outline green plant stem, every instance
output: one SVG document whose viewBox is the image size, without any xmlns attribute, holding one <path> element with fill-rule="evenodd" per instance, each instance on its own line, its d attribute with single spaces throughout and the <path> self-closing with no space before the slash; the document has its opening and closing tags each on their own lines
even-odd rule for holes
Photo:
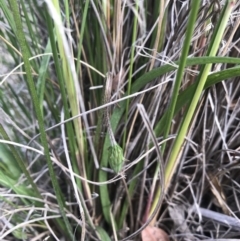
<svg viewBox="0 0 240 241">
<path fill-rule="evenodd" d="M 165 192 L 167 191 L 171 183 L 172 178 L 179 163 L 181 151 L 183 147 L 185 137 L 190 126 L 193 115 L 196 108 L 201 95 L 209 73 L 212 65 L 212 63 L 204 65 L 198 77 L 198 84 L 194 93 L 191 101 L 184 118 L 179 130 L 178 134 L 174 142 L 169 159 L 166 166 L 165 171 L 165 188 L 166 188 Z M 231 11 L 234 5 L 235 1 L 231 0 L 232 1 L 227 1 L 214 35 L 213 36 L 213 40 L 210 45 L 207 55 L 210 56 L 215 56 L 219 47 L 225 29 L 231 13 Z M 156 195 L 151 209 L 151 214 L 156 206 L 157 200 L 160 196 L 161 190 L 159 189 Z"/>
<path fill-rule="evenodd" d="M 177 161 L 177 157 L 182 146 L 189 127 L 195 110 L 196 110 L 197 105 L 201 95 L 212 65 L 212 63 L 205 65 L 202 69 L 198 78 L 199 79 L 198 84 L 187 111 L 175 141 L 166 167 L 165 174 L 166 179 L 165 181 L 166 189 L 169 187 L 171 179 L 175 171 L 176 167 L 178 163 Z M 221 41 L 230 16 L 232 10 L 235 3 L 235 0 L 227 1 L 225 6 L 219 27 L 217 31 L 213 42 L 209 50 L 208 56 L 215 56 L 219 47 Z"/>
<path fill-rule="evenodd" d="M 34 191 L 37 198 L 42 199 L 41 195 L 38 189 L 36 184 L 35 184 L 28 171 L 25 165 L 23 160 L 21 158 L 18 153 L 12 145 L 9 145 L 9 147 L 14 157 L 17 162 L 18 166 L 20 167 L 22 171 L 25 175 L 29 183 L 31 184 L 32 188 Z M 10 141 L 10 139 L 3 127 L 1 123 L 0 125 L 0 133 L 3 137 L 5 140 Z"/>
<path fill-rule="evenodd" d="M 130 66 L 128 79 L 127 94 L 128 95 L 130 94 L 132 85 L 132 80 L 133 66 L 134 62 L 135 44 L 137 36 L 137 29 L 138 17 L 137 17 L 139 5 L 139 1 L 136 1 L 135 12 L 136 13 L 134 18 L 133 31 L 132 42 L 131 51 Z M 130 100 L 127 100 L 126 103 L 125 121 L 126 124 L 127 122 L 128 112 L 129 108 L 129 104 Z M 123 138 L 123 142 L 122 146 L 124 150 L 125 149 L 126 139 L 127 132 L 125 130 L 124 133 Z"/>
<path fill-rule="evenodd" d="M 167 120 L 166 129 L 165 129 L 163 138 L 165 139 L 168 137 L 174 113 L 181 84 L 184 73 L 184 71 L 186 64 L 188 54 L 194 29 L 197 16 L 199 7 L 201 0 L 196 0 L 192 2 L 192 3 L 190 15 L 187 27 L 186 36 L 184 42 L 182 51 L 176 76 L 175 84 L 174 85 L 173 92 L 171 100 L 168 111 L 167 112 Z M 166 142 L 162 145 L 162 152 L 164 153 Z"/>
<path fill-rule="evenodd" d="M 124 163 L 124 157 L 122 148 L 118 145 L 115 139 L 113 131 L 111 125 L 110 120 L 109 107 L 110 106 L 106 107 L 104 115 L 104 125 L 107 126 L 107 130 L 111 144 L 108 149 L 109 154 L 108 158 L 108 162 L 110 166 L 114 171 L 115 173 L 119 173 L 122 169 L 122 167 Z M 107 75 L 105 87 L 104 100 L 104 104 L 110 103 L 112 87 L 113 82 L 112 84 L 113 79 L 112 78 L 112 74 L 108 73 Z"/>
<path fill-rule="evenodd" d="M 201 0 L 197 0 L 192 2 L 190 14 L 188 22 L 188 27 L 187 29 L 185 38 L 181 55 L 177 72 L 176 79 L 174 85 L 173 92 L 169 108 L 167 112 L 167 116 L 166 127 L 165 129 L 163 138 L 165 139 L 168 137 L 176 105 L 180 87 L 181 86 L 182 78 L 184 74 L 184 70 L 186 65 L 187 58 L 190 46 L 193 33 L 197 16 Z M 158 164 L 155 170 L 155 171 L 150 195 L 153 196 L 155 191 L 157 182 L 159 169 L 159 165 Z M 166 145 L 165 141 L 161 148 L 162 150 L 163 155 L 165 150 Z M 155 199 L 159 199 L 161 191 L 159 190 L 162 189 L 158 187 L 159 191 L 157 194 Z M 154 203 L 154 209 L 157 204 L 157 200 L 155 200 Z M 152 207 L 150 214 L 154 212 Z"/>
<path fill-rule="evenodd" d="M 80 62 L 82 47 L 83 40 L 85 28 L 86 28 L 86 22 L 88 11 L 89 5 L 89 1 L 91 0 L 86 0 L 84 4 L 84 9 L 83 16 L 81 22 L 81 26 L 80 37 L 78 47 L 77 61 L 78 63 Z M 80 65 L 77 65 L 77 69 L 76 72 L 78 76 L 80 69 Z"/>
<path fill-rule="evenodd" d="M 44 153 L 46 157 L 49 172 L 54 190 L 56 194 L 57 199 L 59 206 L 59 208 L 67 229 L 70 240 L 75 240 L 70 224 L 66 216 L 64 209 L 64 203 L 61 195 L 61 191 L 53 168 L 52 162 L 50 158 L 48 145 L 44 125 L 43 118 L 37 95 L 31 72 L 31 67 L 29 62 L 29 58 L 26 40 L 25 39 L 24 33 L 18 6 L 16 0 L 10 0 L 10 4 L 13 12 L 14 19 L 16 26 L 17 37 L 22 51 L 22 55 L 26 72 L 28 88 L 32 99 L 34 108 L 39 125 L 40 137 L 44 149 Z"/>
</svg>

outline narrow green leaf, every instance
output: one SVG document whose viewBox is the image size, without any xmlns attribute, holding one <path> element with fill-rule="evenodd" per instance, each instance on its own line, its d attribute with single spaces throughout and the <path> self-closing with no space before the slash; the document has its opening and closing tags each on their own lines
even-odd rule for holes
<svg viewBox="0 0 240 241">
<path fill-rule="evenodd" d="M 44 125 L 43 118 L 39 104 L 36 89 L 33 80 L 31 72 L 31 66 L 29 60 L 29 54 L 27 45 L 24 33 L 18 6 L 16 0 L 9 0 L 13 13 L 15 23 L 17 27 L 16 30 L 16 36 L 19 42 L 22 52 L 23 59 L 26 72 L 28 86 L 31 96 L 33 103 L 34 108 L 37 118 L 39 126 L 40 134 L 41 141 L 44 148 L 44 151 L 46 158 L 48 166 L 49 172 L 52 182 L 56 195 L 60 210 L 61 214 L 66 225 L 69 237 L 71 240 L 75 240 L 70 224 L 66 216 L 64 209 L 65 205 L 62 198 L 61 191 L 54 171 L 52 162 L 50 158 L 48 145 Z"/>
</svg>

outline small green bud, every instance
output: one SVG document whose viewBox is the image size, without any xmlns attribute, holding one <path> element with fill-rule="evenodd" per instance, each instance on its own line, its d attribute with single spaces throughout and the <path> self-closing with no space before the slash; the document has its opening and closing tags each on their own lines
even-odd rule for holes
<svg viewBox="0 0 240 241">
<path fill-rule="evenodd" d="M 122 169 L 124 162 L 123 149 L 117 144 L 114 145 L 109 147 L 108 149 L 109 153 L 108 156 L 108 161 L 111 168 L 115 173 L 119 173 Z"/>
</svg>

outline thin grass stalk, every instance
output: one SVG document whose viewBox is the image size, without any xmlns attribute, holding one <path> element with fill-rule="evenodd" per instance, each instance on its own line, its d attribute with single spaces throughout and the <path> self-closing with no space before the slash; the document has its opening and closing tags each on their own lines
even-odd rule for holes
<svg viewBox="0 0 240 241">
<path fill-rule="evenodd" d="M 195 25 L 201 0 L 197 0 L 193 2 L 192 2 L 190 14 L 186 32 L 186 34 L 180 59 L 178 68 L 176 78 L 173 89 L 173 92 L 169 108 L 167 112 L 167 117 L 166 126 L 163 137 L 165 140 L 168 136 L 174 113 L 181 84 L 183 75 L 184 75 L 184 71 L 186 64 L 188 54 L 194 29 Z M 153 196 L 153 194 L 156 187 L 157 180 L 158 178 L 159 166 L 158 164 L 154 175 L 151 192 Z M 153 204 L 150 213 L 151 215 L 157 204 L 157 201 L 160 197 L 162 191 L 159 187 L 158 190 L 153 202 Z M 162 153 L 164 154 L 165 149 L 166 145 L 165 141 L 161 148 Z M 152 221 L 155 222 L 155 220 Z"/>
<path fill-rule="evenodd" d="M 84 4 L 84 9 L 82 18 L 80 34 L 79 39 L 77 58 L 77 63 L 80 63 L 82 49 L 83 47 L 83 42 L 84 34 L 86 27 L 86 23 L 88 11 L 89 5 L 90 0 L 86 0 Z M 77 64 L 77 67 L 76 72 L 78 76 L 80 69 L 80 64 Z"/>
<path fill-rule="evenodd" d="M 39 101 L 40 106 L 42 114 L 43 116 L 43 109 L 44 103 L 43 105 L 44 97 L 44 91 L 46 86 L 45 85 L 46 81 L 46 77 L 50 60 L 50 55 L 46 56 L 43 56 L 42 60 L 41 60 L 39 72 L 36 88 L 37 88 L 37 90 Z M 47 53 L 51 52 L 51 47 L 50 42 L 49 40 L 45 49 L 45 53 Z"/>
<path fill-rule="evenodd" d="M 23 28 L 17 2 L 13 0 L 9 0 L 13 13 L 14 19 L 16 26 L 16 35 L 18 39 L 20 46 L 22 50 L 22 55 L 26 72 L 28 87 L 30 92 L 39 126 L 40 136 L 42 145 L 44 149 L 44 153 L 47 161 L 49 172 L 52 182 L 53 187 L 56 194 L 57 201 L 59 205 L 60 212 L 62 216 L 67 229 L 67 234 L 71 240 L 75 240 L 71 227 L 66 215 L 64 208 L 64 203 L 62 197 L 61 191 L 53 168 L 52 162 L 50 158 L 48 145 L 45 131 L 44 126 L 43 118 L 39 104 L 37 94 L 33 80 L 31 72 L 31 67 L 29 61 L 29 53 L 23 30 Z"/>
<path fill-rule="evenodd" d="M 57 39 L 58 49 L 59 47 L 60 58 L 62 61 L 63 75 L 70 107 L 72 116 L 77 116 L 80 112 L 80 106 L 82 112 L 86 112 L 85 111 L 84 101 L 82 100 L 82 96 L 80 92 L 80 87 L 77 78 L 75 70 L 75 65 L 71 48 L 71 43 L 66 39 L 61 17 L 59 3 L 58 1 L 54 1 L 55 5 L 53 5 L 48 0 L 48 5 L 49 9 L 52 14 L 57 14 L 53 17 Z M 76 140 L 78 148 L 75 149 L 75 153 L 78 164 L 81 171 L 81 175 L 87 180 L 85 161 L 86 139 L 84 135 L 82 122 L 81 118 L 78 118 L 73 121 L 75 132 Z M 91 200 L 91 193 L 90 188 L 87 182 L 83 181 L 82 183 L 84 190 L 85 197 L 87 200 Z M 83 117 L 85 128 L 87 135 L 89 131 L 87 120 L 85 116 Z M 95 153 L 95 149 L 94 151 L 90 138 L 89 141 L 90 146 L 93 156 Z M 95 160 L 96 168 L 98 168 L 98 163 L 96 157 L 93 159 Z"/>
<path fill-rule="evenodd" d="M 50 16 L 49 15 L 46 10 L 46 17 L 47 21 L 48 31 L 52 46 L 53 55 L 55 66 L 56 72 L 59 82 L 60 86 L 60 90 L 64 108 L 65 119 L 69 119 L 70 118 L 70 114 L 68 110 L 68 104 L 63 77 L 62 72 L 58 58 L 58 55 L 55 43 L 55 39 L 53 33 L 53 31 L 51 31 L 53 28 Z M 70 152 L 69 152 L 72 165 L 73 172 L 79 175 L 79 170 L 77 165 L 76 156 L 74 155 L 75 151 L 75 137 L 73 128 L 72 124 L 68 122 L 67 124 L 66 122 L 66 127 L 68 139 L 68 144 Z M 91 226 L 93 226 L 85 205 L 83 205 L 84 210 L 86 214 L 86 216 Z M 82 187 L 80 179 L 75 179 L 78 189 L 82 191 Z M 82 195 L 80 195 L 81 199 Z M 81 200 L 82 202 L 85 200 Z"/>
<path fill-rule="evenodd" d="M 179 130 L 178 134 L 174 142 L 172 150 L 168 161 L 166 166 L 165 173 L 165 186 L 167 191 L 170 185 L 173 176 L 180 160 L 180 154 L 183 149 L 183 145 L 185 137 L 189 128 L 194 112 L 196 108 L 201 95 L 209 73 L 212 65 L 211 63 L 204 66 L 201 71 L 199 75 L 199 79 L 198 84 L 191 101 L 182 123 Z M 207 56 L 215 56 L 219 47 L 221 41 L 230 16 L 232 10 L 235 3 L 236 2 L 232 0 L 227 2 L 222 12 L 218 26 L 217 26 L 215 34 L 213 34 L 212 42 L 210 45 Z M 152 207 L 151 212 L 153 212 L 158 197 L 161 192 L 160 188 L 155 199 Z M 174 112 L 175 107 L 171 112 L 172 117 Z"/>
<path fill-rule="evenodd" d="M 28 171 L 23 161 L 16 150 L 15 149 L 12 145 L 9 145 L 9 147 L 18 165 L 22 171 L 25 175 L 29 183 L 32 187 L 37 198 L 42 199 L 41 195 L 38 189 L 36 184 L 35 184 Z M 1 123 L 0 125 L 0 132 L 2 136 L 5 140 L 10 141 L 10 139 L 3 127 Z M 9 164 L 10 166 L 10 163 Z"/>
<path fill-rule="evenodd" d="M 135 45 L 137 39 L 137 35 L 138 15 L 139 4 L 139 0 L 137 0 L 136 3 L 134 11 L 135 10 L 133 26 L 133 32 L 132 39 L 131 43 L 132 43 L 131 49 L 130 62 L 128 80 L 127 91 L 127 95 L 130 95 L 132 86 L 132 77 L 134 65 L 134 61 Z M 125 121 L 125 123 L 127 123 L 129 106 L 130 104 L 130 100 L 127 100 L 126 103 Z M 122 146 L 123 150 L 125 149 L 126 139 L 127 133 L 128 132 L 124 131 Z"/>
<path fill-rule="evenodd" d="M 160 1 L 159 6 L 159 7 L 158 24 L 156 30 L 156 38 L 155 36 L 154 41 L 155 41 L 153 47 L 152 57 L 149 70 L 152 70 L 154 66 L 155 60 L 156 62 L 156 57 L 157 53 L 159 50 L 162 28 L 163 21 L 165 9 L 165 1 Z"/>
<path fill-rule="evenodd" d="M 103 215 L 106 222 L 110 224 L 112 223 L 111 214 L 111 203 L 109 191 L 107 185 L 103 185 L 99 187 L 100 194 L 100 198 Z M 109 29 L 108 29 L 107 25 L 109 13 L 108 11 L 109 7 L 109 1 L 103 1 L 102 3 L 102 7 L 103 15 L 101 19 L 101 28 L 103 32 L 104 35 L 105 33 L 104 41 L 106 42 L 107 37 Z M 108 136 L 108 134 L 105 139 L 104 145 L 102 148 L 102 152 L 100 149 L 101 155 L 101 167 L 107 167 L 108 165 L 108 147 L 111 146 L 110 140 Z M 102 170 L 99 170 L 99 177 L 98 175 L 99 182 L 103 182 L 107 181 L 107 172 Z M 98 141 L 99 140 L 100 132 L 102 128 L 103 122 L 103 120 L 99 119 L 97 128 L 97 132 L 96 141 Z M 102 66 L 103 71 L 108 69 L 106 62 L 108 61 L 103 61 Z M 103 90 L 101 98 L 102 103 L 103 105 L 104 99 L 104 90 Z M 104 59 L 105 60 L 107 60 L 106 54 L 103 53 Z M 103 112 L 101 110 L 100 112 L 100 116 L 102 116 Z M 110 55 L 111 55 L 108 51 L 108 57 L 111 58 Z M 100 17 L 97 18 L 100 19 Z"/>
<path fill-rule="evenodd" d="M 182 146 L 186 135 L 190 125 L 194 112 L 196 108 L 201 95 L 212 65 L 211 63 L 204 66 L 201 71 L 199 75 L 199 79 L 198 84 L 191 101 L 183 121 L 178 134 L 174 143 L 166 168 L 166 174 L 165 172 L 166 178 L 166 188 L 170 186 L 170 181 L 176 168 L 178 163 L 177 159 L 180 150 Z M 215 56 L 222 40 L 223 35 L 231 14 L 231 12 L 235 4 L 235 0 L 231 0 L 226 2 L 225 6 L 222 13 L 219 24 L 216 29 L 217 29 L 213 37 L 213 40 L 208 52 L 207 56 Z"/>
<path fill-rule="evenodd" d="M 39 47 L 37 39 L 39 37 L 37 31 L 34 32 L 32 26 L 35 26 L 31 23 L 31 19 L 29 18 L 33 18 L 33 15 L 29 13 L 31 13 L 31 11 L 27 11 L 26 7 L 23 0 L 20 1 L 22 9 L 25 22 L 25 23 L 27 27 L 28 33 L 34 47 L 30 50 L 35 52 L 31 54 L 34 55 L 36 55 L 39 50 Z"/>
</svg>

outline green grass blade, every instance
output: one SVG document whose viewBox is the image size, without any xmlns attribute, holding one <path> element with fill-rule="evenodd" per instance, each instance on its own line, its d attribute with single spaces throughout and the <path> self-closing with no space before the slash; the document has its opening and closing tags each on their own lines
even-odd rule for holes
<svg viewBox="0 0 240 241">
<path fill-rule="evenodd" d="M 132 44 L 131 49 L 130 66 L 128 78 L 127 93 L 129 95 L 131 91 L 132 85 L 132 78 L 134 62 L 135 46 L 136 41 L 137 37 L 137 28 L 138 20 L 137 16 L 139 7 L 139 3 L 138 1 L 136 2 L 135 11 L 133 27 L 133 29 Z M 130 100 L 127 100 L 126 103 L 125 121 L 126 122 L 127 122 L 129 106 L 130 102 Z M 123 142 L 122 146 L 123 150 L 125 149 L 126 139 L 127 133 L 128 132 L 124 131 Z"/>
<path fill-rule="evenodd" d="M 37 89 L 37 90 L 39 101 L 40 106 L 42 114 L 43 114 L 43 108 L 44 92 L 45 88 L 46 78 L 47 73 L 50 59 L 51 55 L 44 55 L 41 61 L 40 66 L 38 78 L 36 87 Z M 50 42 L 48 42 L 44 53 L 51 53 L 51 47 Z"/>
<path fill-rule="evenodd" d="M 62 216 L 68 231 L 69 238 L 75 241 L 73 234 L 70 224 L 66 216 L 64 209 L 64 203 L 62 197 L 61 192 L 53 167 L 52 162 L 50 158 L 48 145 L 44 125 L 43 118 L 39 104 L 39 103 L 31 72 L 31 67 L 29 61 L 29 53 L 23 30 L 23 28 L 17 2 L 13 0 L 9 0 L 13 12 L 14 18 L 15 23 L 17 27 L 16 33 L 22 52 L 23 59 L 26 72 L 28 87 L 30 92 L 39 126 L 40 134 L 41 141 L 44 148 L 44 151 L 46 158 L 49 170 L 49 172 L 56 195 L 60 210 Z"/>
<path fill-rule="evenodd" d="M 12 145 L 9 145 L 9 147 L 13 156 L 15 160 L 14 162 L 13 158 L 8 159 L 6 164 L 9 170 L 12 166 L 12 170 L 14 176 L 15 175 L 17 171 L 16 169 L 20 168 L 25 175 L 29 183 L 32 187 L 32 189 L 35 193 L 36 197 L 41 199 L 41 196 L 36 185 L 30 175 L 23 161 L 18 153 Z M 3 137 L 5 140 L 10 141 L 10 139 L 7 134 L 2 125 L 0 123 L 0 133 Z"/>
<path fill-rule="evenodd" d="M 90 0 L 86 0 L 84 4 L 84 9 L 83 14 L 81 27 L 80 36 L 78 47 L 77 62 L 80 63 L 79 60 L 80 62 L 82 47 L 84 37 L 84 33 L 86 28 L 86 21 L 88 12 L 89 4 Z M 77 65 L 77 68 L 76 73 L 79 74 L 80 66 L 81 65 Z"/>
<path fill-rule="evenodd" d="M 185 38 L 181 55 L 178 68 L 177 70 L 176 79 L 174 83 L 173 93 L 168 111 L 166 123 L 166 127 L 165 129 L 163 138 L 166 139 L 169 133 L 170 128 L 171 126 L 172 120 L 174 113 L 181 84 L 184 73 L 184 71 L 186 64 L 188 54 L 194 29 L 197 16 L 201 0 L 194 0 L 196 1 L 192 1 L 191 9 L 187 27 L 186 35 Z M 162 148 L 162 153 L 164 153 L 166 142 L 163 143 L 161 150 Z"/>
<path fill-rule="evenodd" d="M 202 69 L 200 73 L 198 78 L 199 80 L 195 91 L 185 116 L 174 143 L 168 162 L 166 166 L 165 175 L 166 178 L 165 183 L 166 189 L 169 187 L 171 180 L 177 166 L 178 162 L 177 158 L 179 154 L 180 150 L 189 127 L 195 110 L 201 95 L 209 73 L 211 68 L 212 64 L 206 64 Z M 216 54 L 228 21 L 235 2 L 235 1 L 231 0 L 226 2 L 225 8 L 223 10 L 221 19 L 215 33 L 213 40 L 208 52 L 209 56 L 215 56 Z"/>
<path fill-rule="evenodd" d="M 240 66 L 235 66 L 237 67 L 229 68 L 230 69 L 220 71 L 209 75 L 206 82 L 204 86 L 204 90 L 216 84 L 221 82 L 221 81 L 236 77 L 240 75 Z M 195 90 L 198 82 L 194 82 L 192 85 L 188 86 L 188 88 L 181 92 L 178 96 L 177 103 L 175 108 L 174 115 L 175 115 L 180 111 L 182 107 L 189 103 L 191 99 L 190 97 L 193 96 Z M 165 128 L 167 117 L 166 113 L 165 113 L 157 124 L 155 128 L 155 132 L 157 136 L 160 136 Z"/>
<path fill-rule="evenodd" d="M 135 93 L 145 86 L 145 85 L 149 83 L 156 78 L 158 78 L 163 75 L 172 71 L 173 71 L 177 70 L 178 66 L 178 65 L 180 61 L 176 61 L 175 63 L 169 64 L 164 65 L 158 68 L 156 68 L 144 74 L 135 81 L 132 86 L 131 94 Z M 236 64 L 240 64 L 240 60 L 239 58 L 227 57 L 219 57 L 206 56 L 202 57 L 192 57 L 187 59 L 186 63 L 186 67 L 189 67 L 195 65 L 203 65 L 211 63 L 223 63 Z"/>
</svg>

